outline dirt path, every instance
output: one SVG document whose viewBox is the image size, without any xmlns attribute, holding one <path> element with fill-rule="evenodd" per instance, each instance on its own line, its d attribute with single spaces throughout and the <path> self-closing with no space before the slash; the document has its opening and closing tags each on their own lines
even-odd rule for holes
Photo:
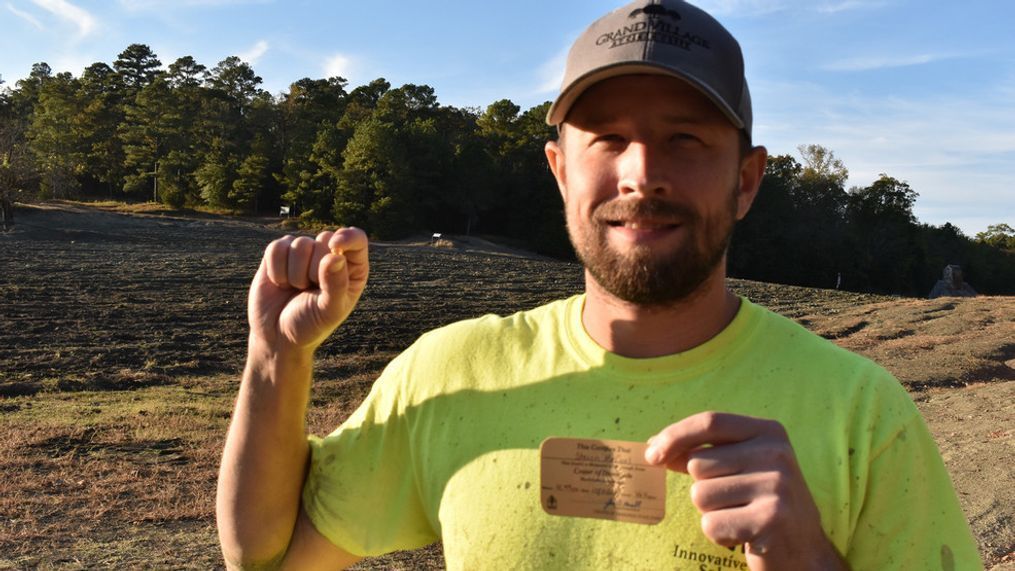
<svg viewBox="0 0 1015 571">
<path fill-rule="evenodd" d="M 265 245 L 283 232 L 262 222 L 213 217 L 168 217 L 118 214 L 70 204 L 21 209 L 14 232 L 0 234 L 0 469 L 0 567 L 163 567 L 204 569 L 218 565 L 212 511 L 215 469 L 245 346 L 244 308 L 247 284 Z M 928 301 L 890 298 L 732 280 L 731 287 L 748 297 L 794 318 L 845 347 L 865 353 L 892 370 L 909 389 L 938 440 L 989 569 L 1015 569 L 1013 401 L 1015 397 L 1015 297 Z M 474 241 L 461 249 L 377 244 L 371 250 L 372 278 L 366 297 L 350 322 L 323 348 L 310 422 L 315 431 L 326 432 L 355 407 L 382 366 L 421 332 L 446 323 L 488 312 L 505 314 L 578 292 L 582 282 L 578 265 L 481 251 Z M 439 567 L 439 550 L 424 550 L 368 563 L 364 567 Z"/>
</svg>

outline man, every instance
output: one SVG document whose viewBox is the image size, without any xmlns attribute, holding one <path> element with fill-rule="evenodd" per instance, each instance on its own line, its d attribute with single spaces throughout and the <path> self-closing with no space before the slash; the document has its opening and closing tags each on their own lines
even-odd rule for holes
<svg viewBox="0 0 1015 571">
<path fill-rule="evenodd" d="M 362 230 L 347 228 L 310 238 L 283 238 L 269 245 L 251 288 L 249 356 L 222 463 L 218 500 L 219 530 L 229 564 L 332 569 L 371 555 L 443 541 L 448 568 L 907 569 L 977 567 L 978 555 L 936 448 L 908 395 L 887 372 L 730 293 L 725 286 L 725 254 L 734 223 L 748 213 L 763 174 L 767 151 L 751 145 L 751 108 L 739 46 L 723 27 L 702 11 L 677 0 L 639 0 L 598 20 L 574 43 L 562 89 L 548 116 L 561 138 L 546 145 L 546 155 L 563 198 L 570 237 L 586 269 L 586 294 L 505 318 L 489 316 L 429 332 L 389 365 L 359 410 L 330 437 L 305 439 L 304 427 L 313 351 L 351 312 L 368 279 L 367 240 Z M 552 515 L 540 503 L 540 442 L 555 436 L 649 442 L 644 461 L 666 467 L 665 516 L 657 525 Z"/>
</svg>

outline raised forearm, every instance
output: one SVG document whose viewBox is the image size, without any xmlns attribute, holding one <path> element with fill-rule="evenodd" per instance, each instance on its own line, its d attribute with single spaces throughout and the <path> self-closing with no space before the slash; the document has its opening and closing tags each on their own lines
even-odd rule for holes
<svg viewBox="0 0 1015 571">
<path fill-rule="evenodd" d="M 317 238 L 286 236 L 269 243 L 250 287 L 247 309 L 250 332 L 247 361 L 227 438 L 219 475 L 217 505 L 219 536 L 227 566 L 258 569 L 275 567 L 288 552 L 297 552 L 296 562 L 326 560 L 338 550 L 314 532 L 299 533 L 293 543 L 309 451 L 306 439 L 305 416 L 309 399 L 313 351 L 349 316 L 365 287 L 369 270 L 368 241 L 362 230 L 347 228 L 319 233 Z"/>
<path fill-rule="evenodd" d="M 312 363 L 312 354 L 280 355 L 270 352 L 252 338 L 247 361 L 224 451 L 218 480 L 217 511 L 220 540 L 226 561 L 232 564 L 257 567 L 275 560 L 283 554 L 290 541 L 298 514 L 308 455 L 305 424 L 305 416 L 309 397 Z"/>
</svg>

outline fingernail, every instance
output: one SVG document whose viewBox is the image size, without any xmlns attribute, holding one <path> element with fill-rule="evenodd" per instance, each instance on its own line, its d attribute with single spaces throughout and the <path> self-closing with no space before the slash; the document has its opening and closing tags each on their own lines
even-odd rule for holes
<svg viewBox="0 0 1015 571">
<path fill-rule="evenodd" d="M 658 464 L 662 459 L 662 452 L 657 448 L 653 446 L 649 446 L 646 450 L 645 456 L 647 461 L 652 464 Z"/>
<path fill-rule="evenodd" d="M 345 268 L 346 262 L 345 257 L 338 257 L 336 261 L 332 263 L 328 270 L 331 273 L 337 273 L 341 271 Z"/>
</svg>

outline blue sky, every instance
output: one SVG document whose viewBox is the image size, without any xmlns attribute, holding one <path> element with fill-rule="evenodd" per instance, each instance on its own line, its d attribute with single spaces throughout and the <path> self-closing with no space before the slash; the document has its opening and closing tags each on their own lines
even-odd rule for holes
<svg viewBox="0 0 1015 571">
<path fill-rule="evenodd" d="M 921 221 L 933 224 L 954 223 L 970 236 L 999 221 L 1015 225 L 1015 4 L 1010 0 L 968 0 L 964 2 L 913 0 L 701 0 L 696 3 L 718 17 L 741 42 L 746 56 L 748 80 L 754 97 L 755 139 L 776 154 L 796 154 L 796 145 L 815 143 L 831 148 L 850 170 L 849 185 L 868 185 L 883 172 L 908 182 L 920 194 L 915 211 Z M 148 43 L 165 65 L 186 54 L 210 68 L 230 54 L 249 61 L 273 94 L 300 78 L 342 75 L 355 86 L 383 76 L 394 85 L 413 83 L 433 85 L 442 104 L 481 107 L 505 97 L 526 108 L 554 97 L 568 45 L 589 22 L 623 2 L 596 0 L 513 0 L 509 2 L 468 2 L 457 0 L 321 1 L 299 0 L 0 0 L 0 75 L 11 87 L 39 60 L 76 75 L 94 61 L 110 62 L 130 43 Z"/>
</svg>

